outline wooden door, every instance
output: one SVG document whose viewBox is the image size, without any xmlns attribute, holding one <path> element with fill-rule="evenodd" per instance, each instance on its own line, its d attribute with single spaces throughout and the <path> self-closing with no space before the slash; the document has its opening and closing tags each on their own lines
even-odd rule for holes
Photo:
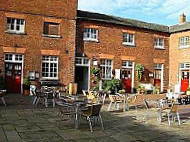
<svg viewBox="0 0 190 142">
<path fill-rule="evenodd" d="M 181 90 L 182 92 L 186 92 L 189 87 L 189 71 L 181 71 Z"/>
<path fill-rule="evenodd" d="M 5 78 L 6 82 L 7 90 L 9 93 L 21 93 L 21 78 L 22 68 L 22 64 L 20 63 L 5 63 Z"/>
<path fill-rule="evenodd" d="M 162 75 L 161 71 L 162 73 L 161 69 L 155 69 L 154 74 L 154 86 L 156 86 L 160 88 L 161 88 L 161 75 Z"/>
<path fill-rule="evenodd" d="M 132 69 L 126 69 L 122 71 L 122 81 L 123 89 L 124 87 L 127 93 L 131 93 L 132 81 Z"/>
</svg>

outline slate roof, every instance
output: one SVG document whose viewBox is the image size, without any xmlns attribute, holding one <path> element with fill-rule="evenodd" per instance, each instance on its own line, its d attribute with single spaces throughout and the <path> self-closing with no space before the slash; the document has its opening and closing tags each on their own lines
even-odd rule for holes
<svg viewBox="0 0 190 142">
<path fill-rule="evenodd" d="M 97 13 L 90 12 L 78 10 L 77 15 L 77 19 L 82 19 L 86 20 L 102 22 L 116 24 L 121 25 L 134 27 L 146 29 L 151 30 L 162 32 L 164 32 L 168 33 L 169 31 L 169 27 L 167 26 L 156 24 L 144 22 L 136 20 L 124 18 L 122 18 L 114 16 L 108 15 Z"/>
<path fill-rule="evenodd" d="M 77 13 L 77 19 L 82 19 L 92 21 L 103 22 L 108 23 L 121 25 L 133 27 L 146 29 L 151 30 L 157 31 L 159 32 L 172 33 L 179 32 L 183 31 L 190 30 L 190 22 L 187 22 L 183 24 L 179 24 L 172 26 L 158 25 L 160 24 L 149 23 L 132 19 L 122 18 L 110 15 L 108 15 L 97 13 L 85 11 L 78 10 Z"/>
<path fill-rule="evenodd" d="M 179 24 L 172 26 L 170 26 L 169 31 L 171 33 L 179 32 L 183 31 L 190 30 L 190 22 L 187 22 L 183 24 Z"/>
</svg>

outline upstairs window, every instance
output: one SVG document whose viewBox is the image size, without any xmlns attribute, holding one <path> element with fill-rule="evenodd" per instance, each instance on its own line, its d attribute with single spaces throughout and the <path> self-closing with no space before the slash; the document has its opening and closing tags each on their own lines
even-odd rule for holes
<svg viewBox="0 0 190 142">
<path fill-rule="evenodd" d="M 84 31 L 83 36 L 83 40 L 90 41 L 98 41 L 98 30 L 96 29 L 89 28 L 85 28 Z"/>
<path fill-rule="evenodd" d="M 100 63 L 101 71 L 101 76 L 103 80 L 111 80 L 112 76 L 112 69 L 113 67 L 112 60 L 105 59 L 101 59 L 101 65 Z"/>
<path fill-rule="evenodd" d="M 164 39 L 158 38 L 156 38 L 155 41 L 155 43 L 154 47 L 158 49 L 164 49 Z"/>
<path fill-rule="evenodd" d="M 9 18 L 7 18 L 7 32 L 16 33 L 24 33 L 25 31 L 25 20 L 23 19 Z"/>
<path fill-rule="evenodd" d="M 134 34 L 124 33 L 123 34 L 123 45 L 129 45 L 134 46 L 135 44 L 135 38 Z"/>
<path fill-rule="evenodd" d="M 48 22 L 44 22 L 44 27 L 43 34 L 44 36 L 55 37 L 60 37 L 60 24 L 58 23 Z"/>
<path fill-rule="evenodd" d="M 184 36 L 186 37 L 180 37 L 179 40 L 179 48 L 188 48 L 189 46 L 189 36 Z"/>
</svg>

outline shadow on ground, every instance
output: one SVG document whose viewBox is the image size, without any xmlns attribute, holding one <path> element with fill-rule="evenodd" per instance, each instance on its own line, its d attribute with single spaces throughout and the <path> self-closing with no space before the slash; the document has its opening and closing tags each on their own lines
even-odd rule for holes
<svg viewBox="0 0 190 142">
<path fill-rule="evenodd" d="M 137 111 L 133 109 L 129 111 L 125 112 L 118 111 L 112 112 L 106 112 L 107 106 L 106 104 L 103 108 L 102 115 L 104 123 L 105 130 L 103 133 L 100 126 L 95 126 L 93 134 L 90 132 L 88 124 L 86 120 L 83 118 L 79 129 L 74 129 L 74 124 L 71 120 L 66 122 L 61 122 L 60 119 L 59 110 L 56 108 L 45 108 L 41 103 L 35 108 L 31 105 L 32 97 L 26 96 L 9 94 L 5 98 L 7 102 L 7 107 L 4 107 L 0 102 L 0 142 L 66 142 L 64 141 L 73 142 L 185 142 L 183 141 L 190 142 L 190 137 L 189 133 L 190 129 L 190 123 L 184 123 L 180 128 L 177 124 L 173 124 L 169 127 L 166 121 L 160 124 L 156 122 L 156 117 L 155 112 L 151 112 L 149 119 L 145 122 L 141 121 L 145 113 L 145 109 L 141 109 Z"/>
</svg>

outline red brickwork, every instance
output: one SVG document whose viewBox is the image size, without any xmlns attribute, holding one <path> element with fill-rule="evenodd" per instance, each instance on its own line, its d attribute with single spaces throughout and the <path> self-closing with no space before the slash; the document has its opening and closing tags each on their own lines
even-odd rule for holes
<svg viewBox="0 0 190 142">
<path fill-rule="evenodd" d="M 164 86 L 165 90 L 168 86 L 169 78 L 169 34 L 167 33 L 156 32 L 154 31 L 135 28 L 133 28 L 125 26 L 121 26 L 112 24 L 108 24 L 101 22 L 96 22 L 84 20 L 78 20 L 77 27 L 77 52 L 80 53 L 84 52 L 88 57 L 92 59 L 93 57 L 98 58 L 100 58 L 99 54 L 110 54 L 110 56 L 114 55 L 114 61 L 113 59 L 114 69 L 121 69 L 122 58 L 123 59 L 124 59 L 134 60 L 136 65 L 136 63 L 140 63 L 145 67 L 146 73 L 145 71 L 145 76 L 148 76 L 148 73 L 152 72 L 153 74 L 154 70 L 154 63 L 158 63 L 159 60 L 161 62 L 159 63 L 164 63 Z M 98 33 L 99 33 L 98 42 L 95 42 L 83 41 L 83 32 L 84 28 L 95 28 L 99 30 Z M 122 45 L 123 32 L 127 32 L 135 34 L 135 47 L 133 47 Z M 164 38 L 165 48 L 164 50 L 155 49 L 154 46 L 154 39 L 158 37 L 163 38 Z M 144 81 L 145 82 L 152 82 L 151 78 L 146 77 Z"/>
<path fill-rule="evenodd" d="M 26 50 L 24 54 L 24 76 L 28 75 L 28 71 L 36 71 L 41 73 L 41 58 L 42 54 L 47 53 L 51 55 L 58 55 L 59 59 L 59 77 L 60 83 L 67 85 L 70 82 L 74 82 L 75 58 L 75 40 L 76 22 L 76 18 L 77 0 L 17 0 L 0 0 L 0 17 L 1 21 L 0 32 L 0 69 L 3 70 L 4 68 L 4 53 L 9 51 L 3 49 L 9 47 L 16 48 L 13 46 L 17 45 L 16 49 L 17 48 L 22 48 Z M 15 18 L 24 18 L 25 22 L 26 22 L 25 31 L 26 34 L 22 35 L 6 33 L 6 17 L 11 17 Z M 43 30 L 43 25 L 44 21 L 55 22 L 60 23 L 60 32 L 61 38 L 56 38 L 44 37 L 42 36 Z M 17 53 L 17 52 L 10 51 L 10 52 Z"/>
</svg>

